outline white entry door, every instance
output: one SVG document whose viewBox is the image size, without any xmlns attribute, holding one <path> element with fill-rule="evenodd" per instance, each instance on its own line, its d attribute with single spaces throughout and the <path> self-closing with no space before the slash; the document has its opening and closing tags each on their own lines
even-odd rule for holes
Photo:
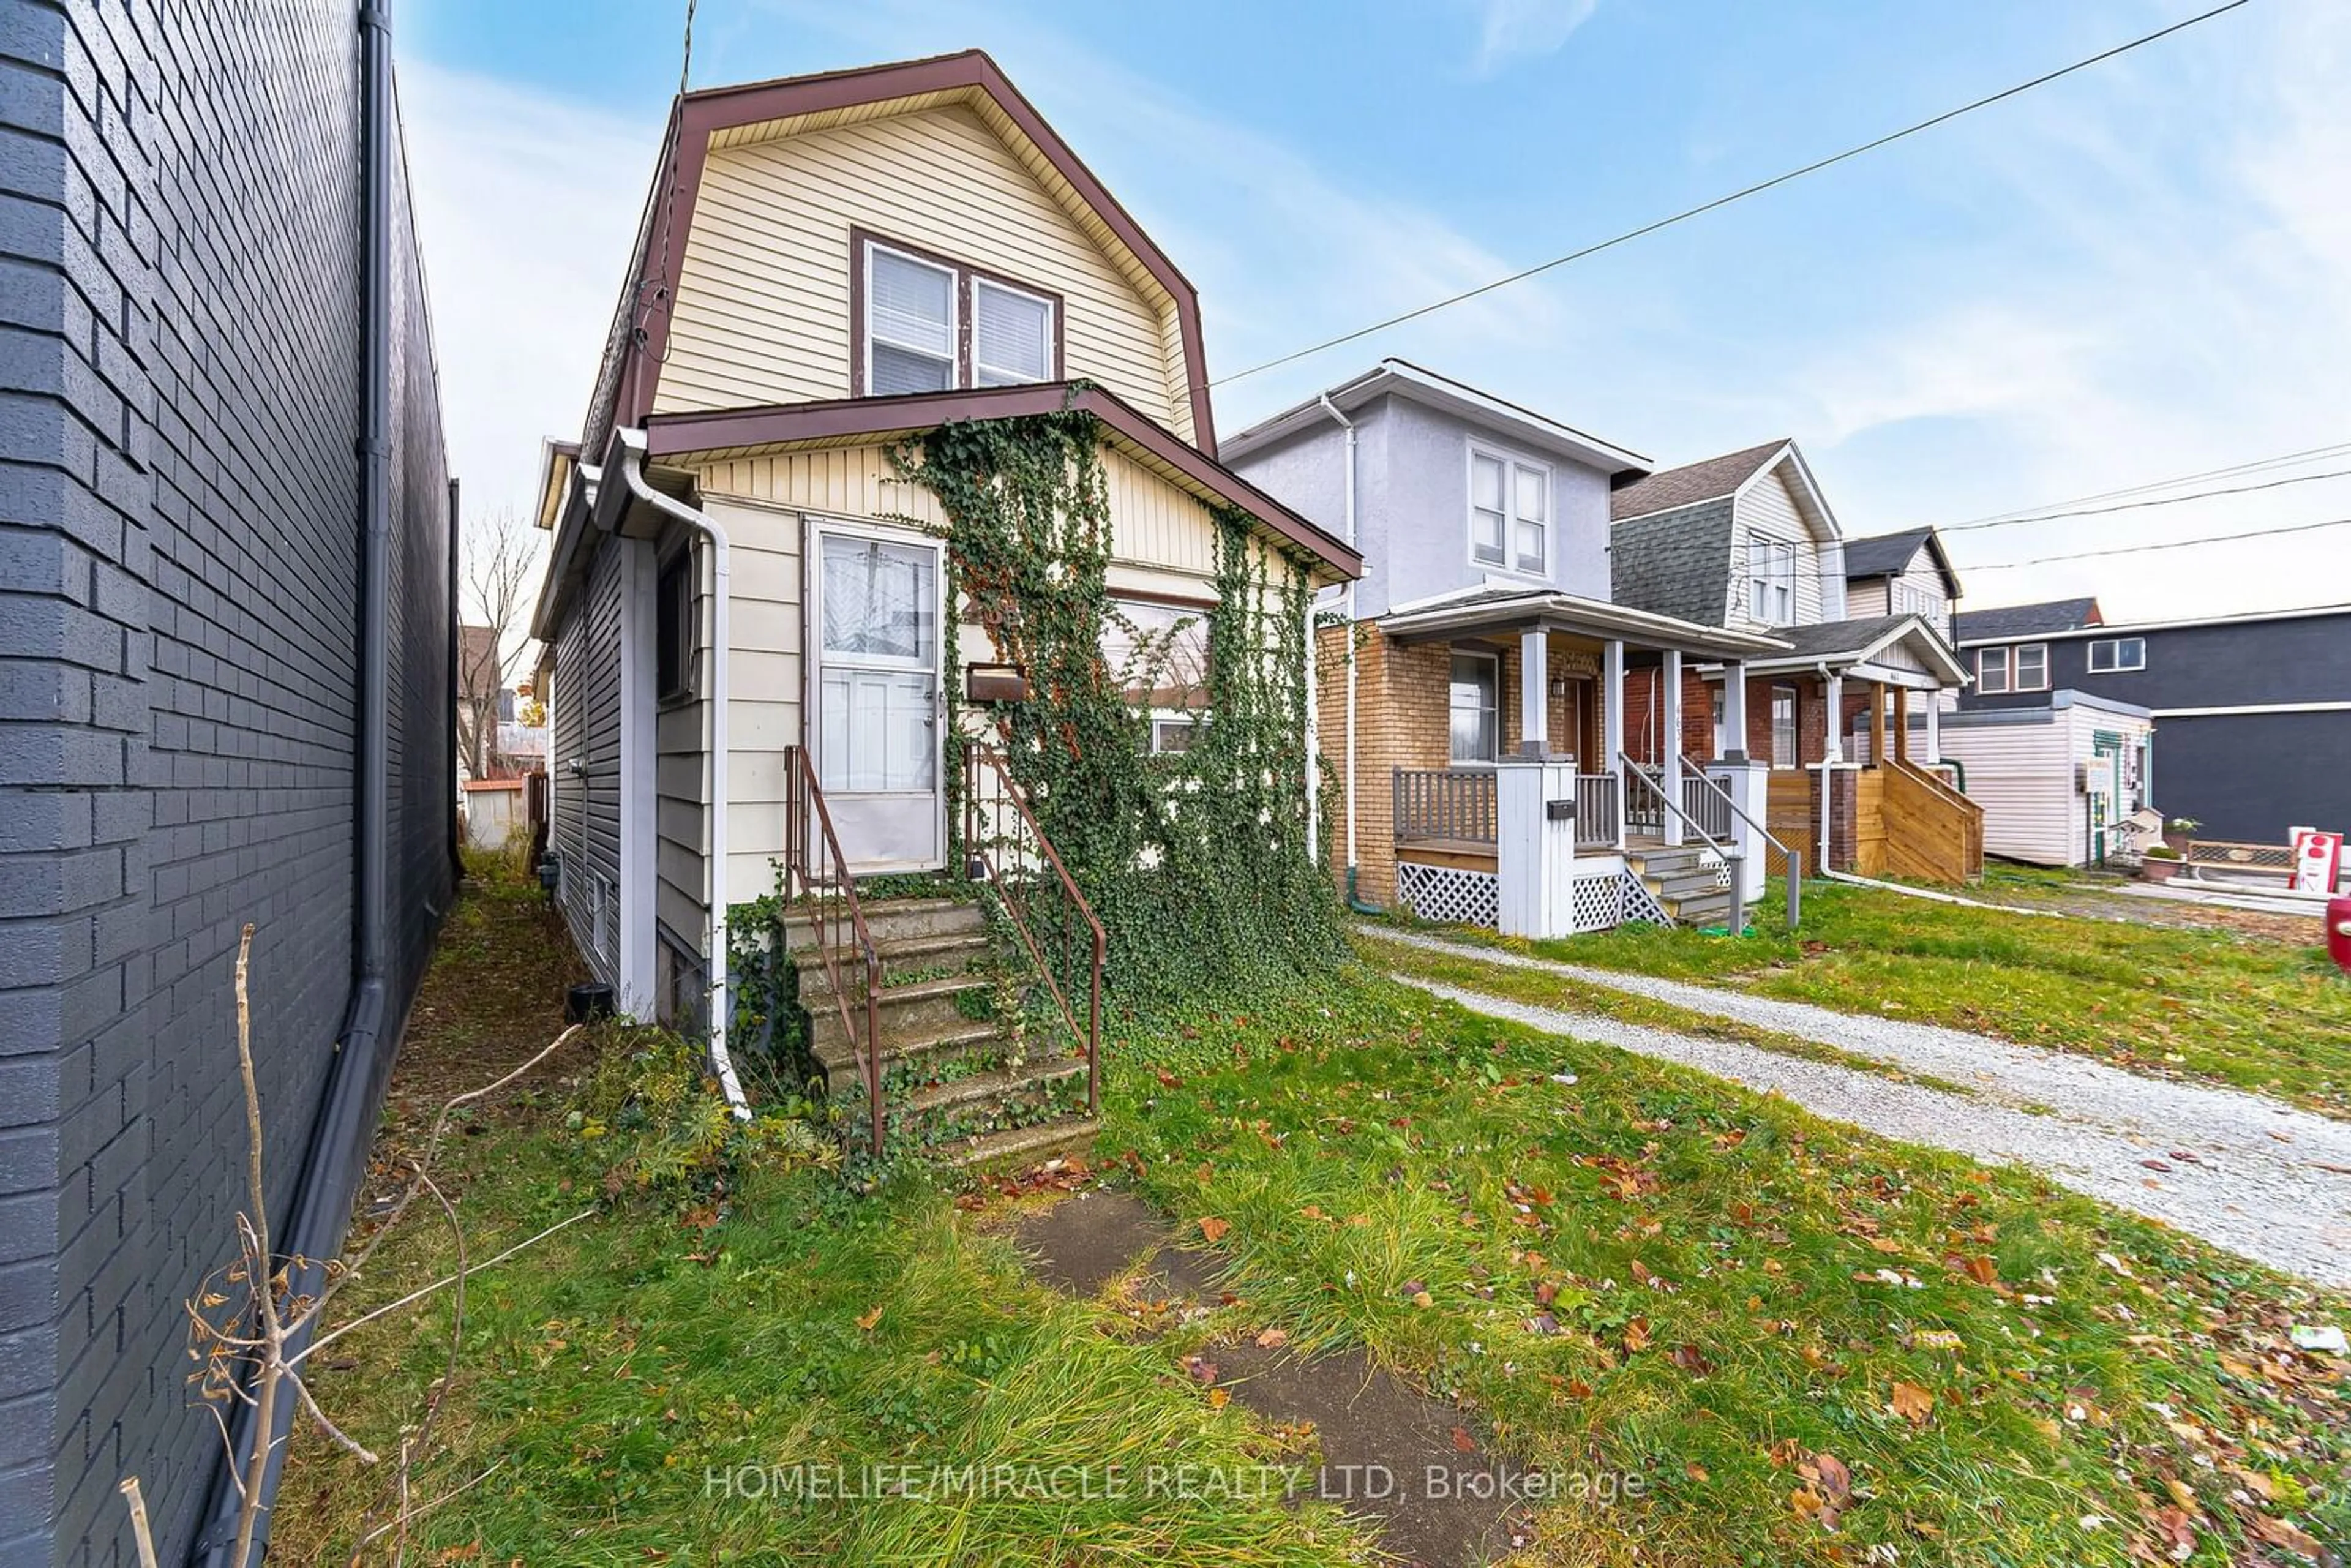
<svg viewBox="0 0 2351 1568">
<path fill-rule="evenodd" d="M 944 809 L 940 751 L 940 546 L 917 539 L 820 529 L 817 534 L 818 665 L 815 688 L 817 769 L 843 854 L 857 873 L 934 869 L 944 864 Z"/>
</svg>

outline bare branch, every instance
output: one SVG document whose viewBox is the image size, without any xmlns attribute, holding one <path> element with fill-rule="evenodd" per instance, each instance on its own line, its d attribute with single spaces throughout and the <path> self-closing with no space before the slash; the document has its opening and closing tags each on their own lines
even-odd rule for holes
<svg viewBox="0 0 2351 1568">
<path fill-rule="evenodd" d="M 476 1486 L 509 1463 L 508 1458 L 501 1458 L 472 1479 L 413 1509 L 403 1508 L 397 1517 L 378 1526 L 360 1538 L 354 1550 L 353 1562 L 358 1563 L 358 1551 L 395 1528 L 404 1528 L 408 1523 Z"/>
<path fill-rule="evenodd" d="M 453 1235 L 458 1266 L 455 1283 L 450 1349 L 444 1375 L 427 1399 L 425 1412 L 412 1442 L 402 1445 L 402 1464 L 404 1469 L 412 1453 L 422 1452 L 427 1445 L 433 1427 L 455 1379 L 464 1333 L 467 1266 L 465 1236 L 454 1205 L 429 1176 L 419 1174 L 421 1178 L 445 1212 Z"/>
<path fill-rule="evenodd" d="M 297 1392 L 302 1403 L 325 1435 L 365 1463 L 371 1465 L 380 1463 L 379 1457 L 341 1430 L 320 1408 L 305 1382 L 298 1375 L 288 1373 L 287 1376 Z"/>
<path fill-rule="evenodd" d="M 295 1366 L 329 1343 L 368 1322 L 426 1297 L 465 1277 L 478 1273 L 508 1259 L 566 1228 L 596 1215 L 600 1210 L 590 1206 L 510 1248 L 465 1270 L 464 1276 L 450 1274 L 315 1338 L 308 1345 L 287 1364 Z"/>
<path fill-rule="evenodd" d="M 118 1489 L 124 1497 L 131 1516 L 135 1542 L 141 1568 L 159 1568 L 159 1563 L 139 1479 L 133 1476 L 121 1480 Z"/>
</svg>

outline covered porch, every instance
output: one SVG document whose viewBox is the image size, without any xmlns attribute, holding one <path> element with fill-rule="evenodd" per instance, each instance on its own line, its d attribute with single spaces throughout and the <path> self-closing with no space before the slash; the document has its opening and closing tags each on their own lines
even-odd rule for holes
<svg viewBox="0 0 2351 1568">
<path fill-rule="evenodd" d="M 1627 671 L 1657 669 L 1674 698 L 1664 732 L 1678 736 L 1683 667 L 1786 651 L 1773 637 L 1707 627 L 1560 593 L 1488 590 L 1400 609 L 1376 623 L 1384 724 L 1374 729 L 1369 752 L 1384 779 L 1357 780 L 1357 789 L 1385 784 L 1384 811 L 1356 810 L 1348 820 L 1385 818 L 1376 841 L 1357 830 L 1351 853 L 1400 907 L 1427 919 L 1485 925 L 1512 935 L 1549 936 L 1610 928 L 1627 920 L 1707 922 L 1761 895 L 1764 861 L 1755 842 L 1764 811 L 1762 786 L 1743 754 L 1700 762 L 1673 746 L 1656 767 L 1642 768 L 1626 754 Z"/>
</svg>

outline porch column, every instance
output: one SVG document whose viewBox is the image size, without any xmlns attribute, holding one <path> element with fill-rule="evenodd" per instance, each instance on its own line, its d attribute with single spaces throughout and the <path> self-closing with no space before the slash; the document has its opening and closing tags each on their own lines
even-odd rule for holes
<svg viewBox="0 0 2351 1568">
<path fill-rule="evenodd" d="M 1870 718 L 1870 766 L 1881 766 L 1886 758 L 1886 687 L 1881 683 L 1872 683 L 1869 687 Z"/>
<path fill-rule="evenodd" d="M 1743 662 L 1730 662 L 1724 666 L 1724 712 L 1723 733 L 1718 748 L 1720 761 L 1738 764 L 1747 762 L 1748 717 L 1747 713 L 1747 679 Z"/>
<path fill-rule="evenodd" d="M 1624 751 L 1625 647 L 1621 639 L 1608 639 L 1604 645 L 1602 699 L 1603 758 L 1596 771 L 1614 778 L 1617 781 L 1618 803 L 1616 849 L 1622 851 L 1625 845 L 1625 823 L 1630 805 L 1621 758 Z"/>
<path fill-rule="evenodd" d="M 1844 733 L 1844 722 L 1842 717 L 1843 677 L 1841 674 L 1830 674 L 1825 682 L 1826 723 L 1823 761 L 1827 762 L 1840 762 L 1844 760 L 1842 750 Z M 1799 727 L 1798 754 L 1801 763 L 1801 724 Z"/>
<path fill-rule="evenodd" d="M 1547 632 L 1539 628 L 1521 632 L 1520 661 L 1521 754 L 1534 758 L 1543 758 L 1549 751 L 1547 727 L 1548 702 Z"/>
<path fill-rule="evenodd" d="M 1684 841 L 1684 824 L 1677 810 L 1682 806 L 1681 729 L 1682 674 L 1680 650 L 1665 649 L 1660 676 L 1663 691 L 1661 748 L 1663 767 L 1661 783 L 1670 807 L 1662 813 L 1663 840 L 1667 846 L 1679 846 Z"/>
<path fill-rule="evenodd" d="M 1939 716 L 1940 706 L 1938 694 L 1929 693 L 1924 703 L 1926 762 L 1929 768 L 1938 768 L 1942 761 L 1939 746 Z"/>
<path fill-rule="evenodd" d="M 1893 688 L 1893 754 L 1896 760 L 1907 763 L 1909 759 L 1907 688 L 1897 685 Z"/>
</svg>

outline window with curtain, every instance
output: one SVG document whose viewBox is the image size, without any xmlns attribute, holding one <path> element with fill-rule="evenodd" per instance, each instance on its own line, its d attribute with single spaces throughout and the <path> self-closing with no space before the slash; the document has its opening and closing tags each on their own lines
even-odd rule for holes
<svg viewBox="0 0 2351 1568">
<path fill-rule="evenodd" d="M 935 548 L 826 534 L 820 561 L 821 785 L 830 792 L 921 791 L 931 789 L 938 758 L 934 734 L 937 627 Z"/>
<path fill-rule="evenodd" d="M 1474 448 L 1470 456 L 1470 552 L 1473 562 L 1537 575 L 1546 574 L 1550 469 L 1542 465 Z"/>
<path fill-rule="evenodd" d="M 1750 533 L 1748 539 L 1749 609 L 1752 618 L 1771 625 L 1786 625 L 1793 623 L 1796 549 L 1792 543 Z"/>
<path fill-rule="evenodd" d="M 877 240 L 860 238 L 853 265 L 863 270 L 862 393 L 880 396 L 1045 382 L 1058 378 L 1058 296 L 982 275 L 971 267 Z"/>
<path fill-rule="evenodd" d="M 1449 688 L 1450 759 L 1455 763 L 1492 763 L 1499 758 L 1499 661 L 1492 655 L 1458 653 L 1452 655 Z"/>
</svg>

